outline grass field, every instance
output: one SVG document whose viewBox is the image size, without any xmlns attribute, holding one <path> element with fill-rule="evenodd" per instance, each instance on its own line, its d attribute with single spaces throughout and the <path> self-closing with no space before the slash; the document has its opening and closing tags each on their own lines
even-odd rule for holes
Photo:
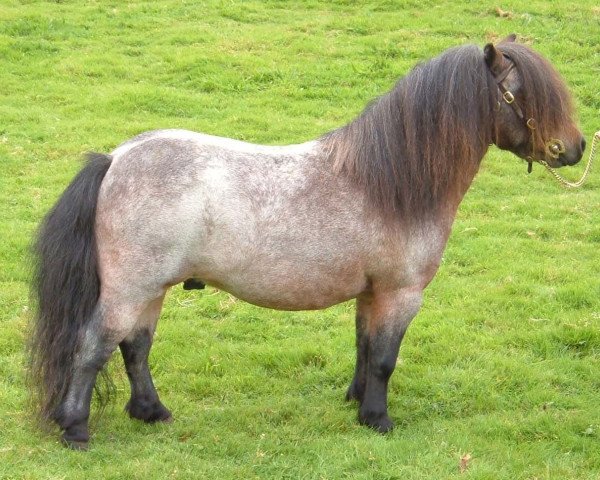
<svg viewBox="0 0 600 480">
<path fill-rule="evenodd" d="M 370 99 L 386 91 L 415 64 L 459 43 L 483 44 L 513 32 L 550 59 L 571 85 L 586 138 L 600 128 L 600 8 L 591 0 L 464 2 L 439 1 L 307 2 L 212 1 L 50 2 L 0 0 L 0 478 L 54 479 L 103 478 L 512 479 L 600 479 L 600 276 L 600 183 L 595 172 L 583 189 L 566 192 L 538 167 L 528 177 L 523 161 L 492 148 L 462 205 L 438 275 L 426 292 L 424 306 L 405 338 L 390 390 L 390 413 L 398 425 L 391 435 L 381 436 L 356 424 L 356 406 L 342 401 L 354 367 L 353 304 L 343 304 L 325 311 L 284 313 L 251 306 L 215 290 L 185 292 L 178 286 L 169 293 L 150 360 L 161 399 L 176 416 L 172 425 L 150 426 L 129 420 L 122 411 L 129 392 L 120 357 L 111 362 L 117 389 L 116 400 L 94 425 L 90 452 L 69 452 L 59 444 L 57 435 L 40 433 L 27 415 L 23 350 L 29 315 L 27 250 L 36 225 L 79 168 L 79 156 L 87 150 L 106 151 L 141 131 L 172 126 L 260 143 L 283 144 L 309 140 L 352 119 Z M 574 179 L 582 171 L 581 165 L 564 173 Z"/>
</svg>

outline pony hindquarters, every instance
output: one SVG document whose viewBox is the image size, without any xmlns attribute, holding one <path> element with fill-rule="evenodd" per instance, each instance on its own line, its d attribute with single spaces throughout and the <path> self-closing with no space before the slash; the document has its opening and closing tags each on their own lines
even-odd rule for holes
<svg viewBox="0 0 600 480">
<path fill-rule="evenodd" d="M 100 292 L 100 283 L 97 271 L 97 261 L 94 228 L 98 192 L 102 181 L 111 164 L 111 157 L 91 154 L 86 165 L 72 182 L 46 217 L 39 230 L 33 251 L 35 264 L 32 292 L 37 304 L 29 346 L 30 350 L 30 378 L 41 420 L 56 420 L 64 429 L 72 424 L 64 407 L 72 381 L 81 382 L 75 376 L 76 364 L 81 344 L 91 340 L 90 332 L 98 316 L 96 307 Z M 90 367 L 94 377 L 102 364 L 99 351 L 94 357 L 95 365 Z M 75 438 L 82 439 L 82 434 L 76 434 Z"/>
<path fill-rule="evenodd" d="M 34 247 L 35 268 L 34 273 L 33 292 L 37 305 L 29 345 L 31 386 L 41 419 L 55 421 L 63 431 L 63 441 L 72 448 L 85 448 L 89 439 L 88 426 L 91 399 L 97 375 L 120 342 L 132 388 L 132 398 L 127 407 L 131 415 L 148 421 L 170 418 L 169 414 L 159 402 L 147 369 L 147 358 L 150 342 L 162 300 L 160 295 L 129 306 L 101 285 L 98 269 L 97 244 L 95 226 L 100 186 L 111 164 L 111 156 L 94 154 L 66 190 L 42 223 Z M 124 328 L 112 328 L 117 324 Z"/>
</svg>

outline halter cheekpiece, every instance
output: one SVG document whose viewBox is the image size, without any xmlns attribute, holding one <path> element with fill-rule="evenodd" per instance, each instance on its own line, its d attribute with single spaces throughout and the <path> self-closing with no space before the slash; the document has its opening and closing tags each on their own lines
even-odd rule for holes
<svg viewBox="0 0 600 480">
<path fill-rule="evenodd" d="M 536 128 L 536 122 L 534 118 L 526 118 L 523 110 L 516 100 L 514 94 L 504 85 L 504 81 L 515 67 L 514 63 L 508 56 L 504 55 L 504 58 L 509 62 L 509 66 L 496 76 L 493 75 L 501 95 L 502 100 L 511 107 L 519 119 L 523 122 L 530 132 L 531 144 L 531 153 L 526 158 L 528 165 L 528 173 L 531 173 L 533 161 L 540 162 L 535 157 L 535 143 L 534 136 Z M 564 142 L 558 139 L 551 139 L 545 143 L 547 153 L 553 158 L 558 159 L 561 153 L 565 152 Z M 500 105 L 500 99 L 497 104 Z"/>
</svg>

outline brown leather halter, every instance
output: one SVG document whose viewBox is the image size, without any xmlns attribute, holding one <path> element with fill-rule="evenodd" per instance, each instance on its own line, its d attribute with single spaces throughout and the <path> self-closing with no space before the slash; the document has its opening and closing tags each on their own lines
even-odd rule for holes
<svg viewBox="0 0 600 480">
<path fill-rule="evenodd" d="M 519 119 L 523 122 L 530 132 L 531 146 L 531 153 L 526 158 L 528 165 L 528 173 L 531 173 L 533 161 L 540 162 L 535 157 L 535 141 L 534 137 L 536 128 L 536 122 L 534 118 L 526 118 L 523 110 L 517 102 L 513 93 L 503 84 L 510 73 L 516 66 L 509 58 L 505 56 L 510 65 L 497 76 L 494 76 L 503 101 L 507 103 L 513 110 Z M 553 158 L 558 159 L 561 153 L 565 153 L 565 147 L 563 142 L 558 139 L 550 139 L 546 144 L 546 151 Z M 497 104 L 500 106 L 500 99 Z"/>
</svg>

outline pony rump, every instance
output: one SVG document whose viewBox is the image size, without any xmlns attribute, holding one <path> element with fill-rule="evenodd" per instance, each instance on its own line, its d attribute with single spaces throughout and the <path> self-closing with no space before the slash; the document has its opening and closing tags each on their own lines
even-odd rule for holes
<svg viewBox="0 0 600 480">
<path fill-rule="evenodd" d="M 32 292 L 37 308 L 33 322 L 29 346 L 29 373 L 34 404 L 39 410 L 40 420 L 55 420 L 60 414 L 59 407 L 65 396 L 73 374 L 73 365 L 85 327 L 91 322 L 100 292 L 94 227 L 98 194 L 101 183 L 112 161 L 111 156 L 99 154 L 89 154 L 86 165 L 75 178 L 43 221 L 33 247 L 34 266 Z M 100 402 L 103 406 L 108 399 L 108 394 L 100 394 Z"/>
<path fill-rule="evenodd" d="M 438 207 L 442 207 L 448 195 L 456 194 L 466 186 L 479 167 L 479 163 L 491 142 L 491 128 L 493 116 L 493 94 L 496 88 L 479 46 L 469 45 L 451 49 L 430 61 L 417 66 L 388 93 L 368 106 L 359 117 L 347 125 L 326 135 L 322 139 L 328 149 L 336 171 L 344 172 L 364 189 L 370 202 L 385 214 L 399 214 L 405 219 L 418 219 Z"/>
</svg>

